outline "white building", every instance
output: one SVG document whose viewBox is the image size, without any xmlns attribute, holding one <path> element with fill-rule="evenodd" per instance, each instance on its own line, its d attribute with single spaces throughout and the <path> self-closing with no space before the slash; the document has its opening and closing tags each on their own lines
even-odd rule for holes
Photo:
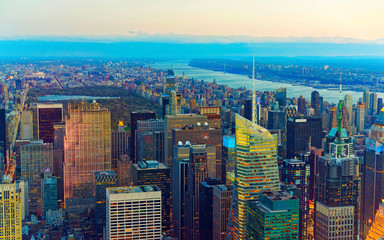
<svg viewBox="0 0 384 240">
<path fill-rule="evenodd" d="M 161 220 L 161 192 L 157 186 L 144 186 L 142 187 L 121 187 L 107 188 L 106 196 L 107 200 L 106 208 L 107 212 L 106 227 L 106 239 L 139 239 L 143 240 L 147 239 L 160 240 L 162 234 L 161 229 L 162 225 Z"/>
</svg>

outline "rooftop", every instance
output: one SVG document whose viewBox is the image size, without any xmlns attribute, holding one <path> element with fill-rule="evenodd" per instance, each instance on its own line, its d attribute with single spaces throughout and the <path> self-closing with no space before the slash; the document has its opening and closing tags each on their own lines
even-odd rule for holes
<svg viewBox="0 0 384 240">
<path fill-rule="evenodd" d="M 295 197 L 289 193 L 284 191 L 266 191 L 268 192 L 263 192 L 262 194 L 269 199 L 275 201 L 286 200 L 295 199 Z"/>
<path fill-rule="evenodd" d="M 118 194 L 135 193 L 152 192 L 156 192 L 160 191 L 158 187 L 156 186 L 152 186 L 149 185 L 145 186 L 141 186 L 123 187 L 119 187 L 107 188 L 107 190 L 109 193 L 110 194 Z"/>
</svg>

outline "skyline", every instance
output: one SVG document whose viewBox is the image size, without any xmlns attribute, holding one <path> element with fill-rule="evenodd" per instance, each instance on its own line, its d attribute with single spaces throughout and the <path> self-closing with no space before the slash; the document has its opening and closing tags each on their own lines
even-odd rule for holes
<svg viewBox="0 0 384 240">
<path fill-rule="evenodd" d="M 148 0 L 139 2 L 118 0 L 106 1 L 75 0 L 47 2 L 41 0 L 29 1 L 25 0 L 17 1 L 6 0 L 0 3 L 0 39 L 35 39 L 39 37 L 79 38 L 115 38 L 143 40 L 150 38 L 160 38 L 171 41 L 173 37 L 182 39 L 178 41 L 198 41 L 209 42 L 213 41 L 236 42 L 240 40 L 247 42 L 260 42 L 301 38 L 319 41 L 346 43 L 353 42 L 375 42 L 384 43 L 384 20 L 381 16 L 381 11 L 384 7 L 384 1 L 373 0 L 368 3 L 358 0 L 353 1 L 345 0 L 306 1 L 300 0 L 286 1 L 282 0 L 264 1 L 259 0 L 255 1 L 220 1 L 216 0 L 208 1 L 197 0 L 192 2 L 168 0 L 154 2 Z"/>
</svg>

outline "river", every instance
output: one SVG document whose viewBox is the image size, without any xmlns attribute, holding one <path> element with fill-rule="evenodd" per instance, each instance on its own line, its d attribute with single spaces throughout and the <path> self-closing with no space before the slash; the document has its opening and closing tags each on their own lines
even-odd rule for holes
<svg viewBox="0 0 384 240">
<path fill-rule="evenodd" d="M 189 66 L 187 61 L 174 61 L 170 62 L 157 62 L 150 65 L 155 68 L 166 71 L 168 69 L 173 69 L 175 74 L 175 75 L 182 76 L 183 72 L 190 78 L 212 82 L 215 78 L 217 83 L 227 85 L 232 88 L 245 87 L 248 89 L 252 89 L 252 80 L 248 76 L 214 71 L 193 67 Z M 272 91 L 281 87 L 287 87 L 287 97 L 290 98 L 294 97 L 298 98 L 301 94 L 305 98 L 310 100 L 312 91 L 317 90 L 324 99 L 324 101 L 331 103 L 337 103 L 339 99 L 339 90 L 317 89 L 312 87 L 299 85 L 296 86 L 292 84 L 275 82 L 262 80 L 256 80 L 256 91 Z M 348 94 L 352 95 L 353 103 L 358 103 L 359 98 L 363 96 L 363 92 L 349 91 L 343 91 L 343 97 Z M 377 93 L 378 98 L 384 98 L 384 93 Z"/>
</svg>

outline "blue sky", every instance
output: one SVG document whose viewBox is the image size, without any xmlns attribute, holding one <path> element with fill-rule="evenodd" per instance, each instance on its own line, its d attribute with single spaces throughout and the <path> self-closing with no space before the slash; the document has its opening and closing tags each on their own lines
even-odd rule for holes
<svg viewBox="0 0 384 240">
<path fill-rule="evenodd" d="M 239 42 L 291 41 L 290 39 L 301 41 L 340 42 L 375 42 L 379 39 L 384 39 L 384 1 L 378 0 L 238 0 L 107 0 L 0 0 L 0 39 L 17 39 L 40 38 L 48 36 L 64 39 L 79 38 L 152 40 L 150 39 L 175 40 L 185 42 Z"/>
</svg>

